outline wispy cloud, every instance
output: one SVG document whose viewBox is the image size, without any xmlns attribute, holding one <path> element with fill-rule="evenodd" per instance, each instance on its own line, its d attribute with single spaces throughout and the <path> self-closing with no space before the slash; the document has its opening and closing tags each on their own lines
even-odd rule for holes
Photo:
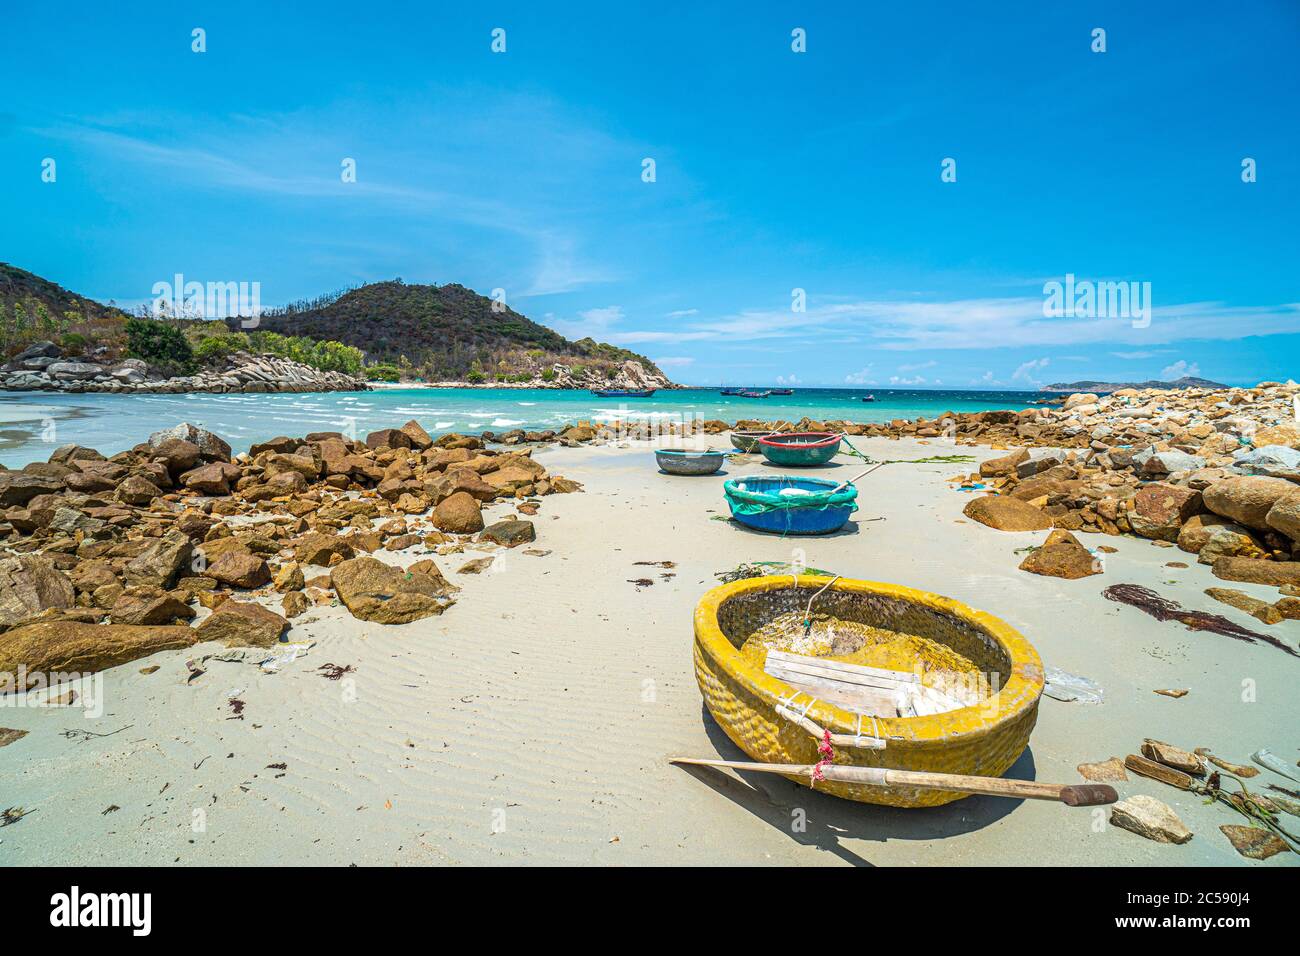
<svg viewBox="0 0 1300 956">
<path fill-rule="evenodd" d="M 1200 369 L 1198 363 L 1189 363 L 1181 359 L 1163 368 L 1160 374 L 1160 380 L 1173 380 L 1187 376 L 1200 377 Z"/>
</svg>

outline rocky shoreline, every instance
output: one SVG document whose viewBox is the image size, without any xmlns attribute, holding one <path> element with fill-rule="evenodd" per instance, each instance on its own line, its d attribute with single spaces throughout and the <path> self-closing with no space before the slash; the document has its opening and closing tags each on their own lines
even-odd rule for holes
<svg viewBox="0 0 1300 956">
<path fill-rule="evenodd" d="M 216 639 L 231 647 L 269 648 L 292 636 L 292 619 L 314 606 L 342 604 L 357 619 L 385 624 L 405 623 L 442 612 L 456 601 L 457 588 L 445 579 L 431 557 L 474 552 L 461 571 L 475 574 L 490 565 L 497 552 L 530 544 L 537 536 L 532 520 L 546 495 L 581 490 L 577 483 L 547 473 L 528 451 L 491 451 L 477 438 L 449 434 L 435 441 L 413 420 L 400 429 L 382 429 L 357 442 L 335 432 L 272 439 L 235 456 L 218 435 L 186 423 L 154 434 L 148 441 L 110 458 L 81 446 L 61 446 L 48 459 L 18 471 L 0 470 L 0 531 L 6 551 L 0 559 L 0 677 L 10 690 L 38 686 L 52 675 L 86 675 L 160 651 Z M 403 570 L 372 555 L 410 549 L 424 556 Z M 483 510 L 500 501 L 512 512 L 488 523 Z"/>
<path fill-rule="evenodd" d="M 158 650 L 210 639 L 269 648 L 290 632 L 292 618 L 314 605 L 341 603 L 359 619 L 398 624 L 443 612 L 457 593 L 429 557 L 400 572 L 372 554 L 413 549 L 430 556 L 480 552 L 462 571 L 486 568 L 495 551 L 531 543 L 537 534 L 531 520 L 549 494 L 581 490 L 576 483 L 550 475 L 532 456 L 533 446 L 554 443 L 572 447 L 741 428 L 833 430 L 852 436 L 906 438 L 943 447 L 983 445 L 1008 451 L 949 481 L 973 495 L 964 512 L 969 519 L 1002 531 L 1053 531 L 1020 567 L 1027 572 L 1073 578 L 1103 573 L 1096 554 L 1073 534 L 1132 535 L 1194 555 L 1220 579 L 1277 587 L 1279 600 L 1264 603 L 1226 587 L 1206 592 L 1269 623 L 1300 618 L 1300 430 L 1293 413 L 1300 387 L 1290 381 L 1242 389 L 1166 392 L 1125 390 L 1106 396 L 1072 394 L 1062 407 L 960 414 L 888 423 L 715 421 L 653 428 L 646 423 L 575 424 L 557 431 L 430 435 L 416 421 L 371 433 L 360 442 L 335 431 L 272 439 L 236 456 L 219 436 L 187 423 L 153 434 L 147 442 L 108 458 L 89 448 L 62 445 L 45 461 L 0 472 L 0 594 L 0 671 L 99 670 Z M 482 511 L 500 502 L 513 512 L 489 525 Z"/>
<path fill-rule="evenodd" d="M 0 369 L 0 390 L 19 391 L 52 391 L 72 393 L 265 393 L 369 390 L 370 386 L 363 379 L 338 372 L 323 371 L 285 358 L 239 352 L 232 355 L 221 370 L 208 370 L 189 376 L 165 377 L 153 374 L 146 362 L 130 358 L 108 364 L 79 358 L 69 360 L 63 357 L 60 348 L 49 341 L 31 345 Z"/>
</svg>

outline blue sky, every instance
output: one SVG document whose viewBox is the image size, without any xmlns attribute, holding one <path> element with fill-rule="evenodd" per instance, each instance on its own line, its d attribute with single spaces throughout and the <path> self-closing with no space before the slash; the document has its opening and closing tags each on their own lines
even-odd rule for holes
<svg viewBox="0 0 1300 956">
<path fill-rule="evenodd" d="M 1300 56 L 1300 5 L 1288 0 L 1234 3 L 599 3 L 312 4 L 309 12 L 250 3 L 39 4 L 9 0 L 0 46 L 0 258 L 99 299 L 137 304 L 177 272 L 195 281 L 260 281 L 264 306 L 391 277 L 503 290 L 512 307 L 573 337 L 588 334 L 646 353 L 682 382 L 1024 388 L 1058 380 L 1170 378 L 1185 372 L 1238 384 L 1300 375 Z M 1043 316 L 1043 284 L 1070 273 L 1080 280 L 1151 283 L 1151 320 Z M 1242 183 L 1243 158 L 1257 161 L 1257 182 Z M 343 159 L 356 160 L 357 182 L 341 182 Z M 206 30 L 206 53 L 191 51 L 193 28 Z M 506 53 L 491 52 L 493 29 L 505 29 Z M 55 183 L 40 180 L 45 157 L 57 161 Z M 806 290 L 806 312 L 792 312 L 792 289 Z M 791 50 L 793 29 L 806 30 L 806 53 Z M 956 182 L 941 182 L 941 163 L 956 160 Z M 1094 28 L 1105 29 L 1106 53 L 1092 52 Z M 655 160 L 655 182 L 642 181 L 643 159 Z"/>
</svg>

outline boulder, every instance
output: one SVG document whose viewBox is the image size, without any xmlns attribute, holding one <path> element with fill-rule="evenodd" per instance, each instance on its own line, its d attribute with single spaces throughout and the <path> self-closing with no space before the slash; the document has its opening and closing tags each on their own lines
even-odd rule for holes
<svg viewBox="0 0 1300 956">
<path fill-rule="evenodd" d="M 1279 499 L 1295 491 L 1296 486 L 1287 480 L 1268 477 L 1244 476 L 1224 479 L 1213 483 L 1204 490 L 1203 497 L 1205 506 L 1214 513 L 1256 530 L 1268 530 L 1267 514 Z"/>
<path fill-rule="evenodd" d="M 454 601 L 450 596 L 454 590 L 434 568 L 417 572 L 400 570 L 371 557 L 358 557 L 340 564 L 331 571 L 330 581 L 341 600 L 353 616 L 363 620 L 384 624 L 406 623 L 440 613 Z"/>
<path fill-rule="evenodd" d="M 178 533 L 171 533 L 161 538 L 152 540 L 146 548 L 126 565 L 124 576 L 129 585 L 169 588 L 182 568 L 188 567 L 193 557 L 193 549 L 189 539 Z"/>
<path fill-rule="evenodd" d="M 1102 573 L 1101 565 L 1079 541 L 1069 531 L 1055 530 L 1049 536 L 1043 546 L 1030 553 L 1019 566 L 1021 570 L 1045 576 L 1053 576 L 1071 580 Z"/>
<path fill-rule="evenodd" d="M 1300 562 L 1282 562 L 1261 560 L 1243 557 L 1224 557 L 1215 561 L 1212 567 L 1212 572 L 1215 577 L 1226 580 L 1280 587 L 1288 585 L 1300 586 Z"/>
<path fill-rule="evenodd" d="M 305 585 L 305 577 L 299 563 L 295 561 L 283 565 L 275 572 L 273 584 L 275 590 L 283 593 L 302 589 Z"/>
<path fill-rule="evenodd" d="M 370 449 L 391 448 L 411 448 L 411 441 L 407 434 L 401 430 L 388 428 L 376 431 L 367 435 L 365 443 Z"/>
<path fill-rule="evenodd" d="M 159 459 L 165 464 L 172 475 L 178 475 L 195 467 L 199 462 L 201 455 L 199 447 L 193 443 L 179 438 L 168 438 L 151 447 L 151 452 L 154 458 Z"/>
<path fill-rule="evenodd" d="M 52 377 L 72 381 L 87 381 L 105 375 L 106 371 L 102 366 L 92 363 L 64 361 L 49 364 L 45 368 L 45 372 Z"/>
<path fill-rule="evenodd" d="M 1234 470 L 1250 475 L 1261 475 L 1282 478 L 1294 481 L 1300 481 L 1300 451 L 1281 445 L 1268 445 L 1247 451 L 1243 451 L 1236 455 L 1232 466 Z"/>
<path fill-rule="evenodd" d="M 212 461 L 229 462 L 231 457 L 231 446 L 214 433 L 189 423 L 183 423 L 171 428 L 158 431 L 149 436 L 148 443 L 151 447 L 156 449 L 169 439 L 181 439 L 194 445 L 199 449 L 200 455 L 204 460 Z"/>
<path fill-rule="evenodd" d="M 1223 528 L 1242 533 L 1248 533 L 1246 529 L 1223 517 L 1209 513 L 1201 513 L 1189 517 L 1182 526 L 1177 537 L 1177 545 L 1181 550 L 1194 554 L 1199 553 L 1217 529 Z"/>
<path fill-rule="evenodd" d="M 1133 532 L 1143 537 L 1173 542 L 1177 540 L 1183 523 L 1201 509 L 1201 494 L 1187 487 L 1157 482 L 1140 487 L 1133 499 L 1133 509 L 1127 516 Z"/>
<path fill-rule="evenodd" d="M 1300 543 L 1300 488 L 1277 499 L 1268 511 L 1265 517 L 1265 522 L 1268 527 L 1285 535 L 1294 542 Z"/>
<path fill-rule="evenodd" d="M 171 593 L 159 588 L 129 588 L 121 593 L 111 607 L 109 617 L 112 624 L 131 625 L 164 625 L 179 621 L 187 621 L 194 616 L 194 611 L 184 602 Z"/>
<path fill-rule="evenodd" d="M 223 462 L 213 462 L 195 468 L 180 475 L 180 482 L 187 489 L 196 493 L 208 496 L 224 496 L 229 494 L 231 485 L 242 476 L 242 469 L 235 465 Z"/>
<path fill-rule="evenodd" d="M 336 556 L 343 560 L 351 559 L 355 553 L 351 544 L 335 535 L 317 532 L 313 532 L 302 537 L 296 544 L 294 557 L 299 564 L 316 565 L 327 568 L 332 558 Z"/>
<path fill-rule="evenodd" d="M 980 463 L 979 472 L 982 477 L 993 477 L 1010 475 L 1017 472 L 1017 468 L 1021 463 L 1029 461 L 1030 457 L 1029 451 L 1023 448 L 1004 456 L 990 459 Z"/>
<path fill-rule="evenodd" d="M 238 588 L 258 588 L 270 582 L 271 576 L 267 563 L 263 558 L 244 548 L 231 548 L 223 551 L 207 565 L 205 574 L 219 582 Z"/>
<path fill-rule="evenodd" d="M 1143 794 L 1136 794 L 1112 806 L 1110 822 L 1114 825 L 1159 843 L 1184 844 L 1192 839 L 1193 835 L 1173 810 L 1168 805 L 1157 799 Z"/>
<path fill-rule="evenodd" d="M 195 630 L 199 640 L 221 640 L 227 647 L 242 646 L 268 647 L 276 644 L 289 625 L 284 617 L 258 604 L 230 599 L 222 602 Z"/>
<path fill-rule="evenodd" d="M 1245 529 L 1235 525 L 1230 525 L 1213 529 L 1198 553 L 1198 563 L 1211 565 L 1221 558 L 1230 557 L 1263 558 L 1264 552 L 1258 541 Z"/>
<path fill-rule="evenodd" d="M 1238 609 L 1267 624 L 1275 624 L 1283 620 L 1282 614 L 1270 603 L 1253 597 L 1240 590 L 1225 588 L 1212 587 L 1205 589 L 1205 594 L 1218 601 Z"/>
<path fill-rule="evenodd" d="M 963 514 L 975 521 L 1001 531 L 1028 531 L 1045 530 L 1052 527 L 1052 519 L 1039 508 L 1014 498 L 1004 496 L 991 495 L 974 498 L 963 509 Z"/>
<path fill-rule="evenodd" d="M 49 558 L 36 554 L 23 554 L 0 559 L 0 625 L 11 624 L 34 616 L 48 609 L 66 609 L 75 606 L 76 596 L 72 580 L 56 567 Z"/>
<path fill-rule="evenodd" d="M 1282 446 L 1292 449 L 1300 449 L 1300 424 L 1293 422 L 1285 422 L 1278 425 L 1257 429 L 1251 437 L 1253 445 L 1257 448 L 1263 448 L 1269 446 Z"/>
<path fill-rule="evenodd" d="M 133 475 L 128 477 L 118 486 L 116 495 L 119 501 L 128 504 L 140 506 L 147 505 L 155 498 L 160 496 L 164 493 L 157 486 L 147 479 L 138 475 Z"/>
<path fill-rule="evenodd" d="M 417 421 L 413 419 L 404 424 L 400 430 L 408 439 L 411 447 L 420 450 L 429 449 L 433 444 L 433 439 Z"/>
<path fill-rule="evenodd" d="M 56 494 L 64 489 L 64 480 L 59 478 L 34 474 L 22 471 L 14 471 L 0 470 L 0 505 L 9 506 L 23 506 L 39 495 L 48 494 Z"/>
<path fill-rule="evenodd" d="M 489 541 L 507 548 L 513 548 L 536 540 L 536 534 L 534 525 L 531 521 L 515 519 L 509 519 L 496 522 L 486 528 L 478 537 L 478 541 Z"/>
<path fill-rule="evenodd" d="M 479 502 L 467 492 L 457 491 L 435 506 L 431 516 L 432 524 L 441 531 L 463 534 L 479 532 L 485 527 Z"/>
<path fill-rule="evenodd" d="M 132 661 L 160 651 L 190 647 L 199 639 L 195 631 L 183 626 L 98 625 L 69 620 L 56 620 L 31 623 L 0 633 L 0 674 L 18 674 L 23 667 L 28 674 L 87 674 Z"/>
</svg>

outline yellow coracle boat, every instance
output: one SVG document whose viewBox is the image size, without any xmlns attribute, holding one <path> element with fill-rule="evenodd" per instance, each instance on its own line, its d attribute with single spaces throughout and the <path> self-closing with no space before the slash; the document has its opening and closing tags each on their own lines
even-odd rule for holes
<svg viewBox="0 0 1300 956">
<path fill-rule="evenodd" d="M 694 658 L 696 674 L 707 708 L 733 742 L 757 761 L 774 764 L 830 766 L 826 743 L 834 749 L 833 766 L 999 777 L 1020 757 L 1029 742 L 1044 685 L 1042 664 L 1036 650 L 1007 623 L 948 598 L 898 585 L 805 575 L 751 578 L 715 588 L 702 598 L 694 616 Z M 812 774 L 814 788 L 851 800 L 904 807 L 938 806 L 969 794 L 918 787 L 845 783 L 850 773 Z M 809 775 L 790 777 L 808 785 Z"/>
</svg>

